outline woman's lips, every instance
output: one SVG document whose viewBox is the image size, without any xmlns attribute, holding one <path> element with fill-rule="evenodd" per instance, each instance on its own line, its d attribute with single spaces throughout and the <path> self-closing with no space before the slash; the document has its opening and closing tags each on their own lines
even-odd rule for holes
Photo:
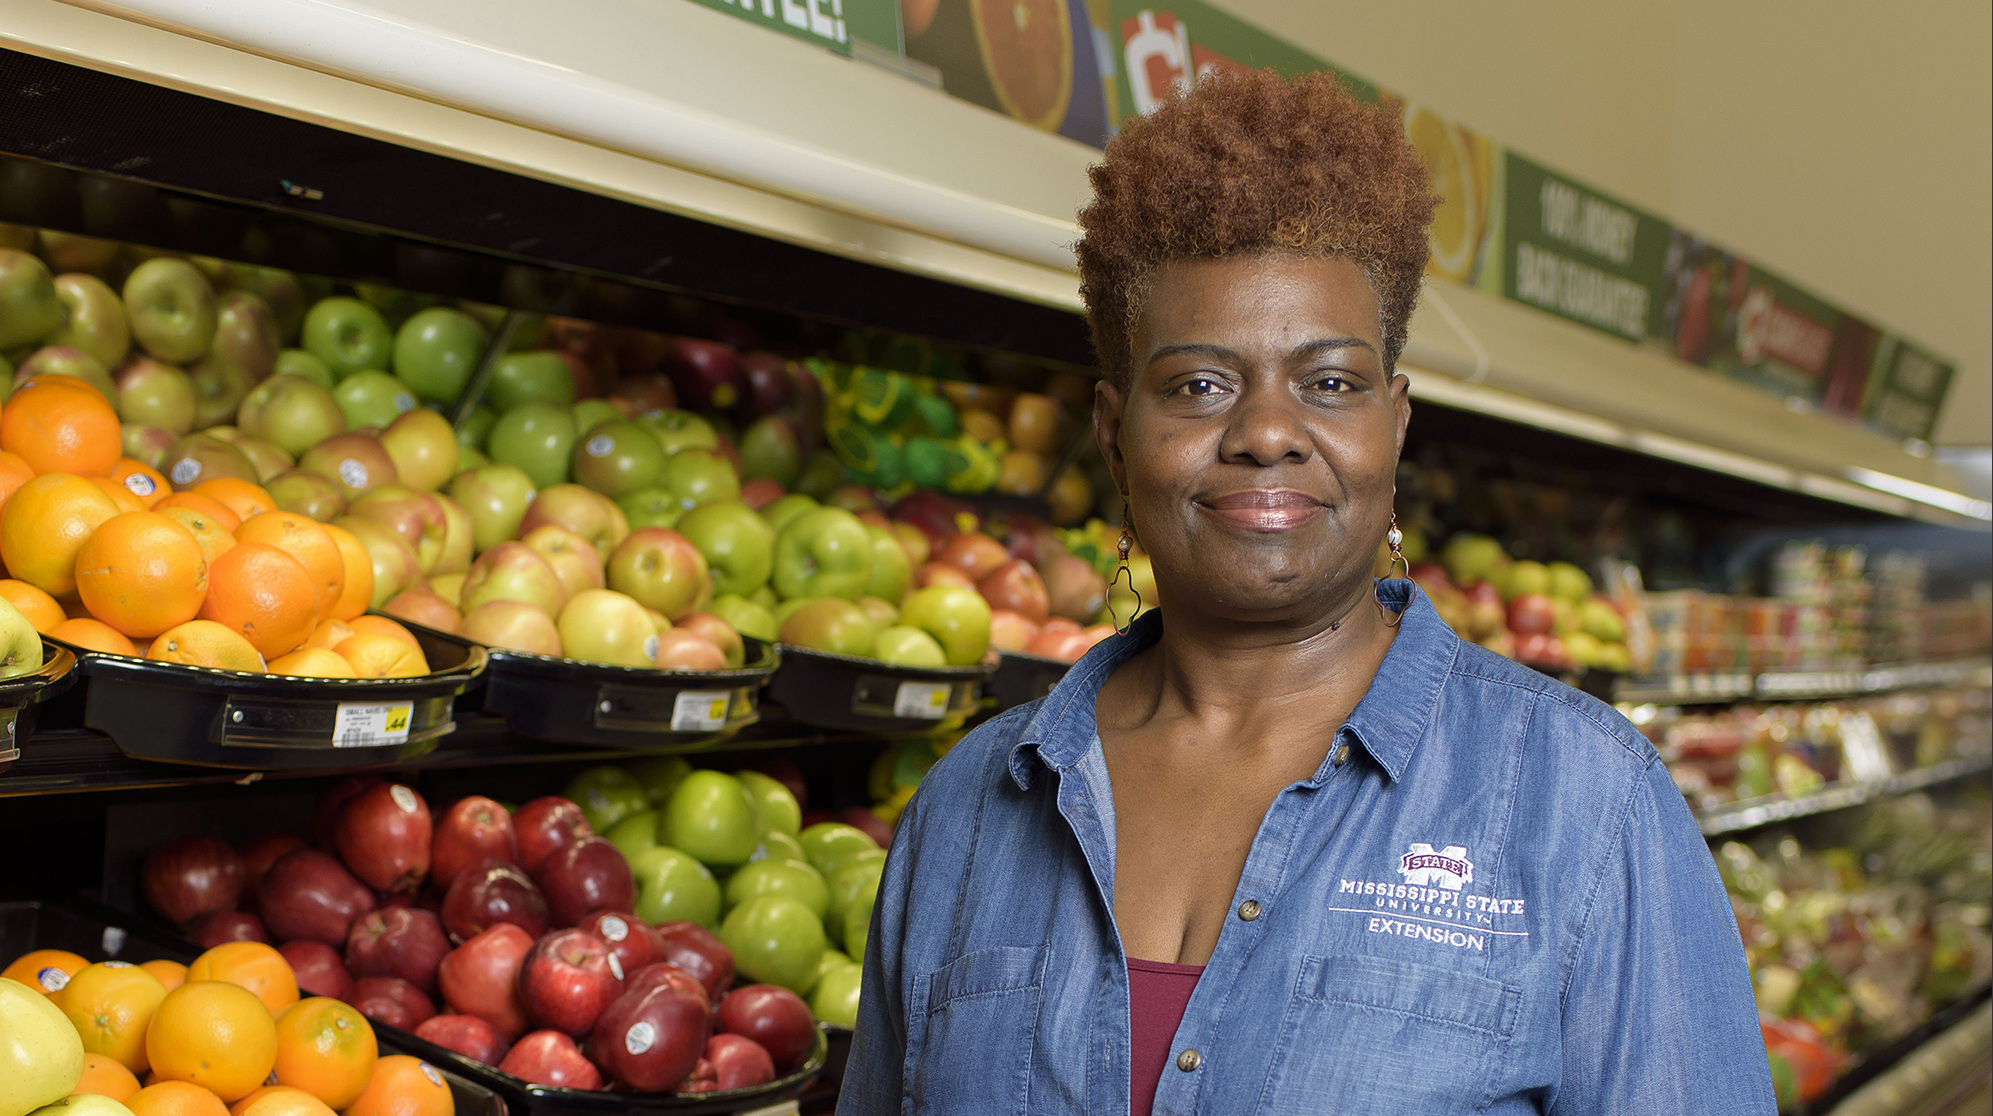
<svg viewBox="0 0 1993 1116">
<path fill-rule="evenodd" d="M 1278 531 L 1294 528 L 1322 514 L 1326 509 L 1322 502 L 1302 493 L 1290 490 L 1250 490 L 1197 500 L 1198 507 L 1232 524 L 1249 530 Z"/>
</svg>

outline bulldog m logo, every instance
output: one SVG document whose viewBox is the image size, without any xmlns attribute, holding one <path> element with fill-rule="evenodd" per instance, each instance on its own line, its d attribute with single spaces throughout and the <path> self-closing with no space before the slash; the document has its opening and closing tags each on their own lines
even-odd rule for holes
<svg viewBox="0 0 1993 1116">
<path fill-rule="evenodd" d="M 1400 870 L 1409 886 L 1435 886 L 1456 891 L 1461 890 L 1464 884 L 1473 883 L 1473 864 L 1467 859 L 1465 846 L 1448 846 L 1436 852 L 1431 844 L 1415 842 L 1410 844 L 1410 851 L 1401 858 Z"/>
</svg>

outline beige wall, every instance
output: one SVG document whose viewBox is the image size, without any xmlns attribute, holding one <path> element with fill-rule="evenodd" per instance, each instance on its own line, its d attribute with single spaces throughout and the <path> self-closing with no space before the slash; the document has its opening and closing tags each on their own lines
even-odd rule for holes
<svg viewBox="0 0 1993 1116">
<path fill-rule="evenodd" d="M 1395 4 L 1343 0 L 1218 0 L 1223 6 L 1330 59 L 1516 148 L 1753 256 L 1890 329 L 1903 331 L 1958 362 L 1959 371 L 1936 436 L 1941 445 L 1993 444 L 1993 7 L 1981 0 L 1942 0 L 1891 5 L 1833 0 L 1802 5 L 1761 0 L 1517 0 L 1499 5 L 1469 0 L 1424 0 Z"/>
</svg>

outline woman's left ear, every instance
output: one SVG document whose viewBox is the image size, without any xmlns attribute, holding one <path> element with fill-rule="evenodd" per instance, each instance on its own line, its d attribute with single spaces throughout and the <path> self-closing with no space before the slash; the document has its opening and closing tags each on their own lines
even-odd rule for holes
<svg viewBox="0 0 1993 1116">
<path fill-rule="evenodd" d="M 1402 451 L 1410 418 L 1412 406 L 1409 396 L 1409 380 L 1407 376 L 1394 370 L 1391 374 L 1389 386 L 1396 416 L 1396 445 Z"/>
<path fill-rule="evenodd" d="M 1119 388 L 1108 379 L 1104 377 L 1097 382 L 1093 416 L 1098 447 L 1108 467 L 1118 491 L 1125 497 L 1127 493 L 1125 464 L 1119 443 L 1122 405 L 1125 397 Z"/>
</svg>

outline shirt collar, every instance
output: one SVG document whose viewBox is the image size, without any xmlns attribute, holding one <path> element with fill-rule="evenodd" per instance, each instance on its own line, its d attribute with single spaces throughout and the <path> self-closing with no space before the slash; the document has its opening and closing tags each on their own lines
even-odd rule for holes
<svg viewBox="0 0 1993 1116">
<path fill-rule="evenodd" d="M 1402 609 L 1399 630 L 1367 692 L 1346 720 L 1348 730 L 1394 782 L 1400 779 L 1430 719 L 1458 650 L 1460 641 L 1410 579 L 1384 579 L 1376 590 L 1382 602 Z M 1024 727 L 1010 753 L 1008 767 L 1019 788 L 1029 788 L 1033 772 L 1027 751 L 1052 770 L 1064 772 L 1082 759 L 1097 741 L 1095 706 L 1100 687 L 1123 662 L 1158 641 L 1162 630 L 1161 610 L 1153 610 L 1137 618 L 1128 628 L 1100 642 L 1075 664 L 1046 697 Z"/>
</svg>

